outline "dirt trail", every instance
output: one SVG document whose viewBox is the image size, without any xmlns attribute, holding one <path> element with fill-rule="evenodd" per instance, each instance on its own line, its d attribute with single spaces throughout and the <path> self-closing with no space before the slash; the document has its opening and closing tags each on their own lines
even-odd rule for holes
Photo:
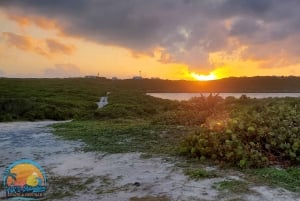
<svg viewBox="0 0 300 201">
<path fill-rule="evenodd" d="M 243 180 L 243 175 L 234 173 L 215 178 L 198 180 L 198 181 L 190 179 L 183 174 L 183 169 L 177 166 L 173 158 L 168 158 L 156 157 L 146 158 L 140 153 L 110 154 L 95 152 L 90 152 L 86 153 L 81 151 L 83 143 L 74 141 L 66 141 L 54 136 L 51 132 L 51 128 L 45 126 L 56 123 L 52 121 L 38 122 L 0 123 L 0 144 L 1 148 L 0 157 L 0 174 L 12 161 L 23 158 L 27 158 L 35 160 L 45 168 L 48 174 L 48 179 L 50 184 L 48 194 L 48 200 L 79 200 L 86 201 L 90 200 L 115 201 L 124 201 L 132 199 L 134 197 L 143 197 L 147 196 L 160 197 L 164 196 L 170 200 L 185 200 L 189 201 L 204 200 L 225 200 L 268 201 L 300 201 L 299 194 L 293 193 L 280 188 L 273 188 L 265 186 L 259 186 L 250 183 L 250 191 L 243 193 L 232 193 L 218 190 L 213 186 L 217 183 L 226 180 Z"/>
</svg>

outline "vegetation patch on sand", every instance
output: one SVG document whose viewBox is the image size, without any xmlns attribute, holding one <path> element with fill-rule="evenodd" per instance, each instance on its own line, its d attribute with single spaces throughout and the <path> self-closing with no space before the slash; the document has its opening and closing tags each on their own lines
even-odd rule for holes
<svg viewBox="0 0 300 201">
<path fill-rule="evenodd" d="M 246 193 L 250 191 L 249 187 L 247 182 L 238 180 L 226 180 L 224 181 L 218 182 L 214 184 L 214 187 L 219 190 L 223 191 L 227 191 L 231 193 L 238 193 L 236 194 Z"/>
<path fill-rule="evenodd" d="M 268 183 L 272 185 L 279 186 L 288 190 L 296 192 L 300 192 L 300 168 L 295 167 L 291 167 L 291 168 L 284 169 L 274 168 L 265 168 L 249 170 L 245 171 L 250 175 L 250 180 L 252 180 L 256 182 Z"/>
<path fill-rule="evenodd" d="M 134 197 L 130 198 L 130 201 L 170 201 L 170 199 L 165 196 L 147 196 L 145 197 Z"/>
<path fill-rule="evenodd" d="M 56 134 L 67 139 L 76 140 L 80 139 L 87 144 L 86 151 L 101 151 L 111 153 L 142 152 L 155 153 L 164 153 L 175 154 L 177 150 L 182 137 L 182 133 L 187 132 L 184 128 L 179 128 L 175 126 L 153 126 L 148 121 L 142 120 L 134 120 L 114 119 L 116 120 L 96 121 L 74 121 L 67 123 L 57 124 L 53 125 Z"/>
<path fill-rule="evenodd" d="M 218 173 L 217 175 L 216 171 L 209 171 L 201 168 L 197 168 L 195 169 L 187 169 L 185 172 L 185 174 L 189 176 L 190 178 L 198 180 L 200 179 L 213 178 L 218 177 Z"/>
<path fill-rule="evenodd" d="M 61 199 L 67 197 L 71 197 L 75 195 L 76 193 L 80 192 L 84 192 L 89 190 L 89 185 L 93 183 L 95 179 L 96 178 L 89 177 L 91 178 L 74 177 L 68 176 L 59 176 L 59 177 L 52 175 L 48 185 L 49 187 L 46 197 L 48 200 L 57 199 Z"/>
</svg>

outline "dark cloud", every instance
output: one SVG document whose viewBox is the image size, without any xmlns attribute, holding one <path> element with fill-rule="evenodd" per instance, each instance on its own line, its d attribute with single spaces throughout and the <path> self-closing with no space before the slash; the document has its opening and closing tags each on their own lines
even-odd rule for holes
<svg viewBox="0 0 300 201">
<path fill-rule="evenodd" d="M 274 0 L 225 0 L 221 8 L 222 13 L 226 13 L 228 15 L 249 15 L 262 16 L 270 10 L 275 2 Z"/>
<path fill-rule="evenodd" d="M 257 21 L 253 19 L 245 18 L 240 18 L 233 22 L 233 23 L 230 30 L 230 34 L 234 36 L 246 36 L 251 37 L 257 33 L 257 32 L 261 32 L 264 27 L 263 22 Z"/>
<path fill-rule="evenodd" d="M 168 62 L 179 62 L 198 67 L 205 68 L 210 67 L 208 60 L 208 52 L 219 51 L 231 51 L 233 47 L 228 40 L 229 36 L 234 38 L 249 47 L 245 56 L 268 60 L 273 51 L 264 49 L 265 47 L 280 48 L 285 52 L 290 62 L 299 62 L 298 56 L 299 48 L 293 47 L 300 43 L 298 36 L 300 31 L 300 0 L 201 0 L 150 0 L 71 0 L 0 0 L 0 6 L 9 12 L 17 15 L 40 16 L 56 21 L 60 26 L 63 32 L 67 34 L 78 36 L 104 44 L 111 44 L 125 47 L 134 51 L 148 53 L 159 47 L 163 49 L 161 61 Z M 59 45 L 54 45 L 56 50 Z M 256 54 L 262 52 L 261 56 Z"/>
</svg>

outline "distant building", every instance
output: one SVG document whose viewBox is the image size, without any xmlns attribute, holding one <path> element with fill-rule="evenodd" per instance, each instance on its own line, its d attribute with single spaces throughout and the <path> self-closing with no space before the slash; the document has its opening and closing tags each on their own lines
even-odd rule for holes
<svg viewBox="0 0 300 201">
<path fill-rule="evenodd" d="M 140 80 L 144 79 L 140 76 L 133 76 L 132 80 L 133 79 L 136 80 Z"/>
<path fill-rule="evenodd" d="M 118 78 L 116 77 L 112 77 L 112 80 L 118 80 Z"/>
</svg>

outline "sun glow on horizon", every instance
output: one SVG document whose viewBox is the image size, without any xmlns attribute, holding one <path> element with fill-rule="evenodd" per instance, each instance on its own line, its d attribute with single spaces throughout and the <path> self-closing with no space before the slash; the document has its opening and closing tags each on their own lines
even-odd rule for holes
<svg viewBox="0 0 300 201">
<path fill-rule="evenodd" d="M 190 74 L 195 80 L 204 81 L 216 80 L 217 78 L 217 76 L 213 73 L 212 72 L 207 75 L 199 74 L 192 72 Z"/>
</svg>

